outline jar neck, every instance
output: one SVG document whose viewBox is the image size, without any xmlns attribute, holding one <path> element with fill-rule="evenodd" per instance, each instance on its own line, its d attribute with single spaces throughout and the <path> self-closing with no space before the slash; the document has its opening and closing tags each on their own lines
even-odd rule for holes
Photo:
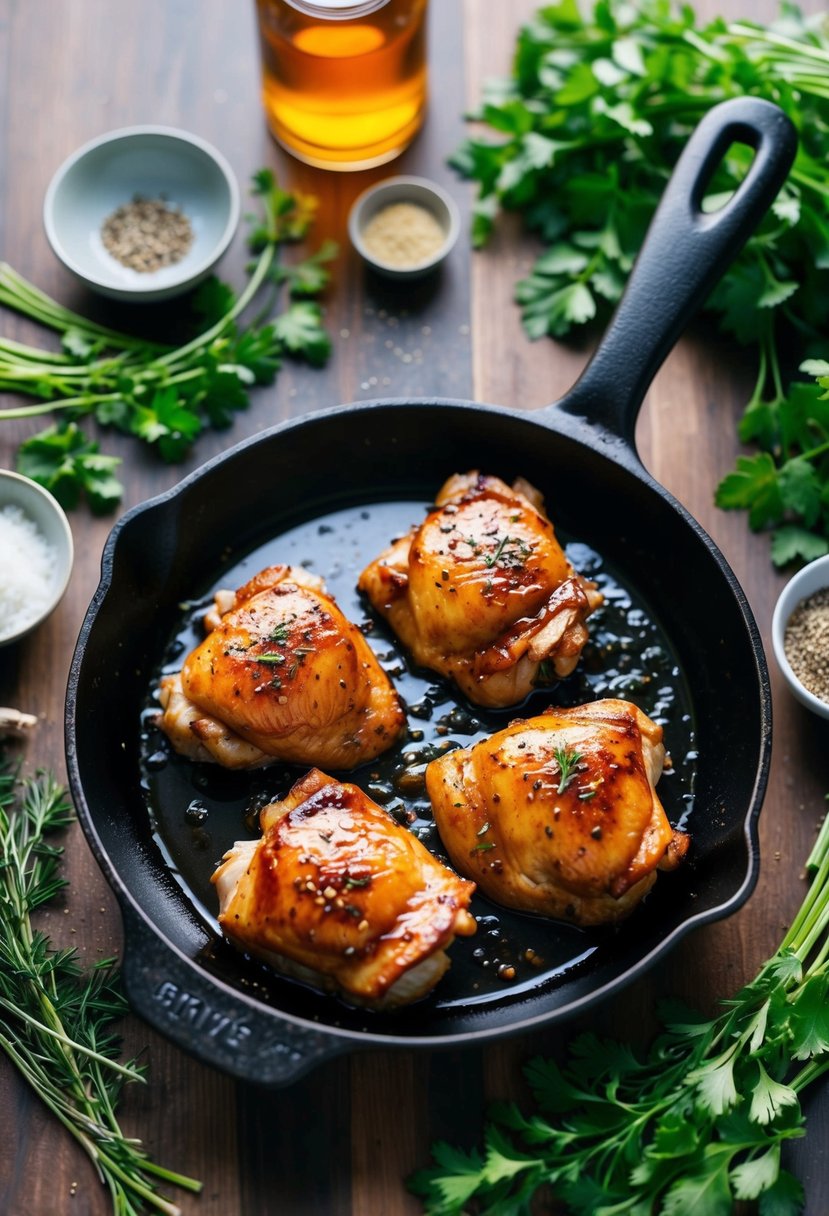
<svg viewBox="0 0 829 1216">
<path fill-rule="evenodd" d="M 390 0 L 330 0 L 285 0 L 289 5 L 303 14 L 315 18 L 327 20 L 347 20 L 368 15 L 388 4 Z"/>
</svg>

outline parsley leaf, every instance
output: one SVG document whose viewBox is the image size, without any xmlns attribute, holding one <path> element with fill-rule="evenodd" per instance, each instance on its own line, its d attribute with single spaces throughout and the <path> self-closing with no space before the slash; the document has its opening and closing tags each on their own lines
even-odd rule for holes
<svg viewBox="0 0 829 1216">
<path fill-rule="evenodd" d="M 309 301 L 296 301 L 274 321 L 274 334 L 287 351 L 295 355 L 301 355 L 313 365 L 320 366 L 327 360 L 331 347 L 330 338 L 323 326 L 321 310 L 317 304 Z"/>
<path fill-rule="evenodd" d="M 18 451 L 16 470 L 47 488 L 64 508 L 74 508 L 84 493 L 94 513 L 106 513 L 121 499 L 122 487 L 113 472 L 121 462 L 120 458 L 101 454 L 97 443 L 88 439 L 75 422 L 56 424 L 25 440 Z"/>
<path fill-rule="evenodd" d="M 738 455 L 734 470 L 724 476 L 716 490 L 715 502 L 723 508 L 748 510 L 748 524 L 753 530 L 771 528 L 771 558 L 777 566 L 800 560 L 810 560 L 829 552 L 829 392 L 829 377 L 823 360 L 808 360 L 801 367 L 817 375 L 816 384 L 794 383 L 786 394 L 773 402 L 751 405 L 743 419 L 748 421 L 744 436 L 753 438 L 761 450 L 753 456 Z"/>
</svg>

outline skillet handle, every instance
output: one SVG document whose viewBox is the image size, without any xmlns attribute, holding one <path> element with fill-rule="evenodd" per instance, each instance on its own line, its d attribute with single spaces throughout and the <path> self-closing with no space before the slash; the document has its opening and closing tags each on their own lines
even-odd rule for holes
<svg viewBox="0 0 829 1216">
<path fill-rule="evenodd" d="M 290 1084 L 324 1061 L 354 1047 L 342 1039 L 269 1011 L 271 1016 L 251 1001 L 244 1000 L 183 955 L 161 948 L 157 937 L 130 905 L 121 904 L 124 927 L 123 983 L 132 1008 L 158 1031 L 203 1062 L 241 1080 L 276 1089 Z"/>
<path fill-rule="evenodd" d="M 774 104 L 748 96 L 719 103 L 705 115 L 686 144 L 653 218 L 624 293 L 601 342 L 579 380 L 555 407 L 608 429 L 635 452 L 634 430 L 639 409 L 654 375 L 686 325 L 765 214 L 787 176 L 797 149 L 797 132 L 787 116 Z M 729 201 L 716 212 L 704 213 L 700 206 L 714 171 L 733 142 L 745 143 L 756 150 L 747 174 Z"/>
</svg>

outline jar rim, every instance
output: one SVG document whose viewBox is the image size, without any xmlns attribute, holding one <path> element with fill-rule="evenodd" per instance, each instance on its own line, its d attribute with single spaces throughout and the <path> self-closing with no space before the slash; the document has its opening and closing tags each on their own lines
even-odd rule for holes
<svg viewBox="0 0 829 1216">
<path fill-rule="evenodd" d="M 388 4 L 390 0 L 285 0 L 289 5 L 298 11 L 306 15 L 326 20 L 344 20 L 368 15 Z"/>
</svg>

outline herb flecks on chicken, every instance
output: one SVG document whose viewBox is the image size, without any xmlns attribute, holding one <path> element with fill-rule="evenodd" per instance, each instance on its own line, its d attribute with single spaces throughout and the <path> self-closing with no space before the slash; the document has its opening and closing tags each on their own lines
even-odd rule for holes
<svg viewBox="0 0 829 1216">
<path fill-rule="evenodd" d="M 537 717 L 515 721 L 489 738 L 431 761 L 426 771 L 426 785 L 441 838 L 456 869 L 475 882 L 483 893 L 504 906 L 588 925 L 617 921 L 631 912 L 655 883 L 658 870 L 673 869 L 688 849 L 689 837 L 671 827 L 655 789 L 665 759 L 662 728 L 630 702 L 608 699 L 568 709 L 551 708 Z"/>
<path fill-rule="evenodd" d="M 179 673 L 162 677 L 160 688 L 162 711 L 158 723 L 177 751 L 195 760 L 215 762 L 229 768 L 254 768 L 277 760 L 349 770 L 391 748 L 405 725 L 398 696 L 359 629 L 347 620 L 318 577 L 302 569 L 282 565 L 264 569 L 236 591 L 220 591 L 205 621 L 208 637 L 187 656 Z"/>
<path fill-rule="evenodd" d="M 388 548 L 362 572 L 358 585 L 419 664 L 450 677 L 473 703 L 493 707 L 517 704 L 541 681 L 567 676 L 574 670 L 588 637 L 585 620 L 602 601 L 602 595 L 574 569 L 557 540 L 538 491 L 521 479 L 512 488 L 496 477 L 472 472 L 448 478 L 426 520 Z"/>
<path fill-rule="evenodd" d="M 474 934 L 477 923 L 467 910 L 474 888 L 432 856 L 418 838 L 354 785 L 337 782 L 315 768 L 293 787 L 285 799 L 268 804 L 260 814 L 261 840 L 236 842 L 212 877 L 220 902 L 219 920 L 224 931 L 237 946 L 288 975 L 337 994 L 350 1003 L 378 1009 L 394 1008 L 428 994 L 449 966 L 448 949 L 456 935 Z"/>
</svg>

